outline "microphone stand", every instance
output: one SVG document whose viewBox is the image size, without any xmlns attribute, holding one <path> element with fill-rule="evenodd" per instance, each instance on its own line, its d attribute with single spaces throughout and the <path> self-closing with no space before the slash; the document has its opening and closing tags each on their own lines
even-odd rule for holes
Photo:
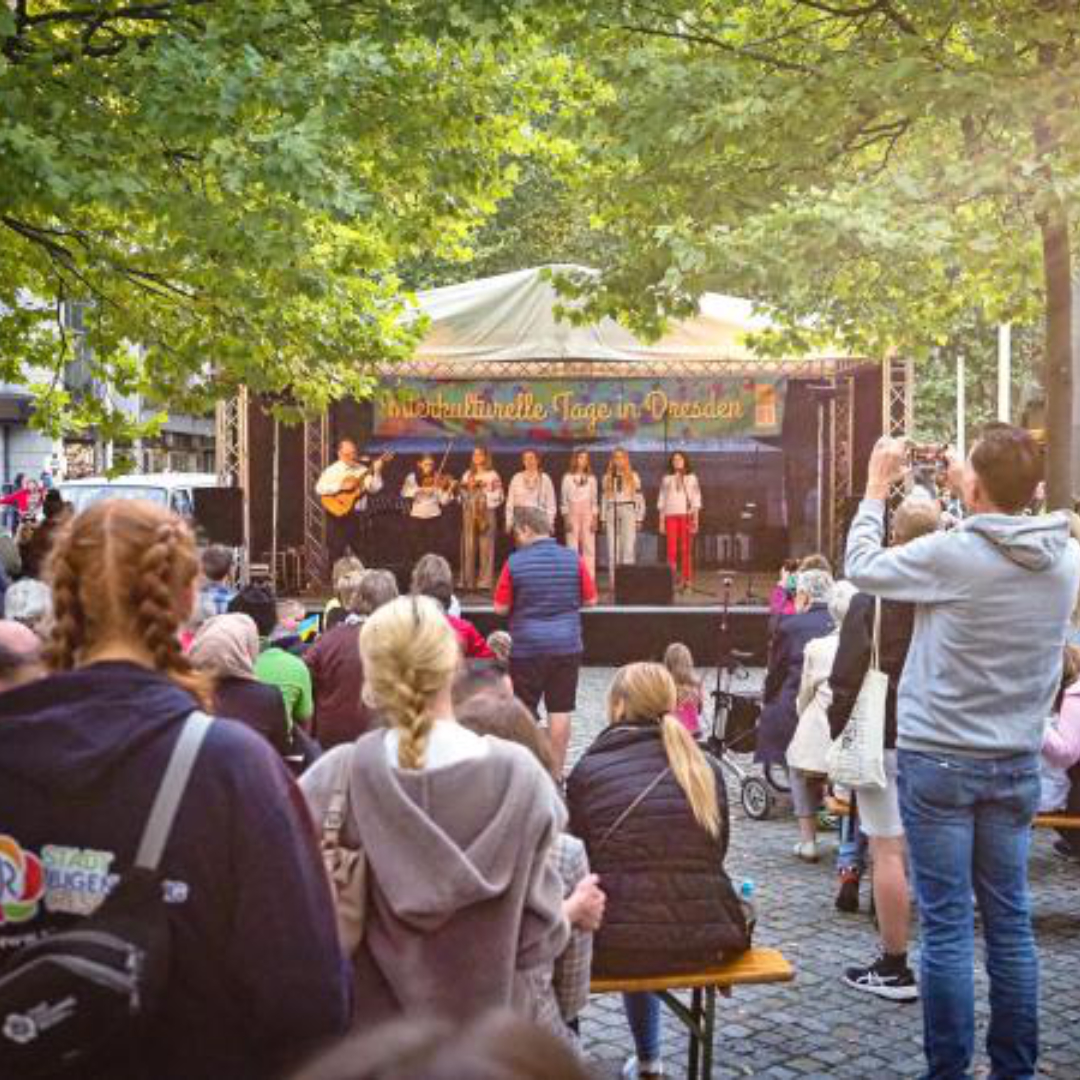
<svg viewBox="0 0 1080 1080">
<path fill-rule="evenodd" d="M 731 636 L 729 619 L 733 578 L 726 575 L 722 578 L 720 601 L 721 606 L 716 667 L 716 687 L 713 693 L 714 708 L 712 730 L 709 740 L 710 748 L 719 756 L 723 751 L 726 743 L 727 727 L 732 707 L 731 683 L 737 664 L 731 648 Z"/>
</svg>

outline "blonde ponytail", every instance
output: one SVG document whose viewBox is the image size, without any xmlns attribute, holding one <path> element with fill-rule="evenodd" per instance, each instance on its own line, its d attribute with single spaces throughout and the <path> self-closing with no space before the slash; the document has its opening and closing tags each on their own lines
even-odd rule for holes
<svg viewBox="0 0 1080 1080">
<path fill-rule="evenodd" d="M 672 714 L 677 702 L 676 684 L 667 668 L 660 664 L 640 662 L 625 666 L 617 672 L 608 693 L 609 718 L 611 722 L 652 720 L 660 725 L 665 754 L 674 777 L 686 796 L 695 819 L 714 839 L 720 835 L 720 816 L 716 776 L 704 755 L 687 730 Z"/>
<path fill-rule="evenodd" d="M 720 819 L 715 774 L 691 735 L 679 720 L 669 713 L 664 715 L 661 721 L 661 731 L 666 755 L 674 777 L 686 795 L 695 819 L 715 840 L 720 834 Z"/>
<path fill-rule="evenodd" d="M 436 696 L 449 686 L 460 662 L 460 648 L 455 634 L 438 604 L 427 596 L 400 597 L 379 608 L 366 620 L 360 635 L 360 650 L 364 671 L 365 691 L 380 714 L 399 734 L 398 759 L 401 768 L 413 770 L 423 768 L 434 715 L 432 709 Z"/>
</svg>

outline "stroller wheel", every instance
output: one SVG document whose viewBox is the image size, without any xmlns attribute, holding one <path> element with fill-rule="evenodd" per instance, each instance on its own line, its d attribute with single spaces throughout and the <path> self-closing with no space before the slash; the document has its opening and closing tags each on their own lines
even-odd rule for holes
<svg viewBox="0 0 1080 1080">
<path fill-rule="evenodd" d="M 743 809 L 747 816 L 754 820 L 765 820 L 770 816 L 773 806 L 773 796 L 766 783 L 757 776 L 746 777 L 742 784 L 740 792 Z"/>
</svg>

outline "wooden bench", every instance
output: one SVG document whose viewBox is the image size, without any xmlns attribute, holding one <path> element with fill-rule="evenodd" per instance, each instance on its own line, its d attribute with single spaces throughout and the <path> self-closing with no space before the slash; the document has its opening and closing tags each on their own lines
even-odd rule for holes
<svg viewBox="0 0 1080 1080">
<path fill-rule="evenodd" d="M 1036 815 L 1033 824 L 1035 828 L 1074 829 L 1080 829 L 1080 816 L 1073 816 L 1061 812 L 1040 814 Z M 825 801 L 825 805 L 828 812 L 840 817 L 847 816 L 850 812 L 850 803 L 830 795 Z"/>
<path fill-rule="evenodd" d="M 597 994 L 643 992 L 655 993 L 663 1003 L 686 1028 L 689 1036 L 688 1073 L 689 1080 L 711 1080 L 712 1075 L 717 991 L 728 996 L 732 987 L 739 985 L 754 985 L 787 982 L 794 980 L 794 968 L 777 949 L 753 948 L 745 953 L 725 963 L 697 972 L 638 978 L 593 978 L 590 992 Z M 677 990 L 691 990 L 691 1003 L 689 1008 L 673 995 Z"/>
</svg>

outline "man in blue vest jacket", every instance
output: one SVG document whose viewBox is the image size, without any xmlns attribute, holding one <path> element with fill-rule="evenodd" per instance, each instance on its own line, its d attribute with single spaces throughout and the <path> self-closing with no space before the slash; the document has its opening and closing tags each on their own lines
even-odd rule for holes
<svg viewBox="0 0 1080 1080">
<path fill-rule="evenodd" d="M 516 695 L 536 714 L 542 699 L 547 714 L 556 774 L 561 775 L 570 741 L 571 716 L 576 704 L 576 690 L 583 649 L 580 608 L 597 603 L 597 588 L 581 556 L 552 539 L 550 521 L 542 508 L 516 507 L 514 513 L 514 536 L 518 548 L 505 564 L 493 596 L 495 613 L 508 616 L 511 639 L 510 673 Z"/>
</svg>

